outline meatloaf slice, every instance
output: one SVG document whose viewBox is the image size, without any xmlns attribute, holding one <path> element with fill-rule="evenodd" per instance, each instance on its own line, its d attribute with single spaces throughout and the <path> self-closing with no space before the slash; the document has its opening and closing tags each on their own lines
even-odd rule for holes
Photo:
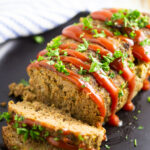
<svg viewBox="0 0 150 150">
<path fill-rule="evenodd" d="M 38 147 L 38 150 L 63 150 L 59 148 L 57 148 L 45 142 L 36 142 L 30 139 L 29 139 L 25 142 L 23 138 L 23 136 L 17 134 L 15 130 L 12 126 L 8 125 L 9 126 L 3 126 L 2 129 L 2 134 L 4 143 L 8 149 L 9 150 L 36 150 Z"/>
<path fill-rule="evenodd" d="M 47 107 L 49 106 L 42 104 L 44 103 L 36 102 L 29 102 L 25 101 L 23 102 L 19 102 L 15 105 L 13 101 L 10 101 L 8 105 L 8 110 L 10 114 L 10 124 L 15 128 L 18 134 L 22 134 L 23 135 L 25 139 L 31 138 L 32 140 L 41 141 L 46 141 L 54 146 L 61 148 L 78 150 L 79 148 L 88 149 L 92 149 L 99 150 L 100 148 L 101 143 L 105 136 L 105 129 L 101 127 L 102 128 L 99 128 L 93 127 L 76 120 L 72 118 L 67 114 L 62 111 L 57 109 L 52 106 Z"/>
</svg>

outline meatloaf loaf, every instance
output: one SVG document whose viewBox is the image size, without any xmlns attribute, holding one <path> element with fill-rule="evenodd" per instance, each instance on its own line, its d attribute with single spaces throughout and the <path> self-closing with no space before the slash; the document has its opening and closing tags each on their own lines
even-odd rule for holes
<svg viewBox="0 0 150 150">
<path fill-rule="evenodd" d="M 106 121 L 115 126 L 119 126 L 121 122 L 116 114 L 116 112 L 122 108 L 129 111 L 134 110 L 134 106 L 131 101 L 134 97 L 142 88 L 148 76 L 150 57 L 150 32 L 149 17 L 145 14 L 141 13 L 137 10 L 117 9 L 102 9 L 104 10 L 93 12 L 88 16 L 80 19 L 79 23 L 68 26 L 62 31 L 62 35 L 55 38 L 49 43 L 47 45 L 46 49 L 41 51 L 37 56 L 37 60 L 33 62 L 27 67 L 27 71 L 30 78 L 29 83 L 30 92 L 32 92 L 36 96 L 33 98 L 46 104 L 52 104 L 56 107 L 70 113 L 72 117 L 83 121 L 91 125 L 98 126 Z"/>
<path fill-rule="evenodd" d="M 19 102 L 15 105 L 13 101 L 10 101 L 8 105 L 9 118 L 8 122 L 9 126 L 11 126 L 12 129 L 9 128 L 8 130 L 16 130 L 16 132 L 15 136 L 18 137 L 16 134 L 22 135 L 24 139 L 24 141 L 29 140 L 27 143 L 30 143 L 30 139 L 37 142 L 38 143 L 42 143 L 41 149 L 46 150 L 47 148 L 47 150 L 52 146 L 48 146 L 48 144 L 60 148 L 71 150 L 85 149 L 88 150 L 99 150 L 102 141 L 105 137 L 105 129 L 102 127 L 98 129 L 98 128 L 90 126 L 86 124 L 76 120 L 70 117 L 70 115 L 65 113 L 60 110 L 57 109 L 52 106 L 48 106 L 42 103 L 38 102 L 26 102 L 28 101 Z M 13 143 L 15 145 L 13 146 L 18 146 L 25 147 L 24 143 L 23 146 L 19 143 L 22 139 L 21 135 L 19 139 L 18 144 Z M 5 140 L 6 138 L 6 133 L 3 134 L 5 143 L 10 147 L 9 141 Z M 13 142 L 15 140 L 10 140 L 12 137 L 11 135 L 8 139 Z M 9 134 L 14 134 L 10 132 L 7 136 L 9 136 Z M 36 145 L 38 144 L 34 144 L 32 145 Z M 5 130 L 6 126 L 4 129 Z"/>
</svg>

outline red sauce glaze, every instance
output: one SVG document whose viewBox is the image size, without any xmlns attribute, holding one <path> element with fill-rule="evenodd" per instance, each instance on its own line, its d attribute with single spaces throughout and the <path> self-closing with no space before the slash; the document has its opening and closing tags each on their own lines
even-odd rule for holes
<svg viewBox="0 0 150 150">
<path fill-rule="evenodd" d="M 91 50 L 95 51 L 96 53 L 99 49 L 101 51 L 98 53 L 102 55 L 100 56 L 106 56 L 104 55 L 111 54 L 109 55 L 113 54 L 109 51 L 98 45 L 94 44 L 89 44 L 88 49 Z M 68 43 L 60 45 L 60 48 L 65 49 L 73 49 L 74 50 L 78 48 L 78 45 L 74 43 Z"/>
<path fill-rule="evenodd" d="M 63 35 L 68 37 L 74 39 L 79 42 L 82 42 L 82 39 L 80 37 L 81 33 L 83 36 L 82 38 L 84 38 L 89 41 L 95 43 L 99 44 L 103 46 L 112 52 L 116 51 L 115 50 L 115 48 L 112 42 L 106 38 L 102 37 L 94 38 L 92 34 L 93 33 L 90 33 L 86 30 L 87 31 L 83 30 L 83 29 L 82 25 L 75 25 L 77 26 L 72 25 L 70 26 L 69 26 L 64 29 L 63 29 L 62 33 Z"/>
<path fill-rule="evenodd" d="M 150 62 L 150 46 L 144 46 L 144 47 L 137 44 L 136 43 L 133 47 L 133 50 L 132 51 L 134 56 L 139 59 L 146 62 Z"/>
<path fill-rule="evenodd" d="M 118 37 L 123 41 L 124 41 L 130 45 L 128 46 L 133 46 L 134 44 L 133 40 L 121 35 Z"/>
<path fill-rule="evenodd" d="M 124 66 L 121 59 L 116 59 L 112 64 L 111 62 L 111 67 L 118 71 L 121 70 L 122 70 L 123 73 L 122 74 L 123 78 L 127 81 L 128 81 L 128 85 L 129 91 L 128 99 L 127 103 L 131 103 L 131 99 L 132 99 L 135 86 L 135 75 L 127 65 L 124 61 Z"/>
<path fill-rule="evenodd" d="M 143 87 L 142 90 L 149 90 L 150 88 L 150 81 L 148 79 L 150 74 L 148 72 L 146 76 L 146 77 L 143 83 Z"/>
<path fill-rule="evenodd" d="M 120 121 L 118 116 L 115 114 L 111 114 L 111 116 L 109 118 L 109 122 L 108 123 L 113 126 L 119 126 Z"/>
<path fill-rule="evenodd" d="M 144 40 L 145 38 L 145 37 L 144 33 L 140 30 L 136 30 L 135 32 L 136 36 L 135 35 L 134 42 L 137 43 L 138 43 Z"/>
<path fill-rule="evenodd" d="M 133 103 L 130 101 L 126 101 L 128 102 L 124 105 L 123 109 L 127 111 L 133 111 L 135 107 Z"/>
<path fill-rule="evenodd" d="M 95 19 L 103 21 L 110 20 L 112 16 L 112 14 L 113 14 L 111 10 L 107 9 L 103 9 L 103 10 L 93 12 L 90 14 L 93 19 Z"/>
<path fill-rule="evenodd" d="M 53 144 L 51 145 L 55 146 L 59 148 L 62 148 L 68 150 L 77 150 L 80 149 L 76 146 L 68 143 L 66 143 L 62 141 L 58 141 L 54 140 L 54 137 L 48 137 L 47 139 L 48 143 Z"/>
<path fill-rule="evenodd" d="M 27 69 L 28 69 L 33 66 L 38 68 L 39 67 L 43 67 L 54 72 L 55 72 L 62 77 L 70 81 L 75 84 L 78 88 L 84 92 L 88 93 L 88 94 L 92 100 L 96 103 L 98 108 L 100 112 L 101 117 L 102 116 L 101 120 L 103 123 L 105 115 L 106 112 L 103 98 L 99 95 L 95 93 L 95 91 L 91 85 L 87 82 L 83 82 L 85 81 L 81 80 L 81 76 L 72 71 L 68 69 L 66 70 L 71 74 L 67 75 L 66 75 L 62 73 L 58 72 L 54 66 L 55 65 L 50 65 L 45 62 L 47 61 L 39 61 L 41 62 L 36 62 L 29 65 Z M 84 84 L 84 88 L 83 86 Z"/>
<path fill-rule="evenodd" d="M 150 81 L 147 79 L 145 79 L 143 83 L 143 87 L 142 90 L 146 90 L 145 91 L 150 89 Z"/>
<path fill-rule="evenodd" d="M 150 29 L 150 25 L 149 23 L 146 27 Z"/>
</svg>

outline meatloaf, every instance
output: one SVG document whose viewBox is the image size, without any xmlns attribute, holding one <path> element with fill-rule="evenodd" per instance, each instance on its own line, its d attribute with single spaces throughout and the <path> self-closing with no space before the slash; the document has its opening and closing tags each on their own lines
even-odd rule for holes
<svg viewBox="0 0 150 150">
<path fill-rule="evenodd" d="M 146 15 L 136 10 L 118 9 L 105 9 L 91 13 L 89 16 L 80 19 L 79 23 L 68 26 L 62 31 L 62 35 L 55 38 L 49 43 L 47 45 L 46 49 L 42 50 L 37 56 L 37 59 L 27 67 L 27 72 L 30 78 L 29 83 L 30 92 L 31 92 L 35 95 L 34 99 L 48 105 L 52 105 L 66 112 L 70 113 L 72 117 L 83 121 L 91 125 L 98 126 L 108 120 L 111 125 L 118 126 L 122 123 L 121 122 L 116 114 L 116 112 L 122 108 L 129 111 L 134 110 L 134 106 L 131 101 L 134 97 L 142 88 L 148 76 L 150 57 L 150 32 L 149 17 Z M 31 100 L 28 96 L 26 96 L 26 99 Z M 15 88 L 11 88 L 12 91 Z"/>
<path fill-rule="evenodd" d="M 10 101 L 8 105 L 8 111 L 10 116 L 9 119 L 8 124 L 15 130 L 17 134 L 22 135 L 25 141 L 28 139 L 32 139 L 32 140 L 40 143 L 41 142 L 43 143 L 43 150 L 45 150 L 49 148 L 48 144 L 52 145 L 56 147 L 71 150 L 71 149 L 75 150 L 82 149 L 88 149 L 99 150 L 102 141 L 105 137 L 105 129 L 102 127 L 98 129 L 98 128 L 90 126 L 86 124 L 76 120 L 70 117 L 70 115 L 65 113 L 60 110 L 57 109 L 52 106 L 48 106 L 40 102 L 26 102 L 28 101 L 19 102 L 15 105 L 13 101 Z M 5 138 L 5 132 L 4 134 L 4 140 Z M 44 149 L 45 146 L 46 149 Z"/>
</svg>

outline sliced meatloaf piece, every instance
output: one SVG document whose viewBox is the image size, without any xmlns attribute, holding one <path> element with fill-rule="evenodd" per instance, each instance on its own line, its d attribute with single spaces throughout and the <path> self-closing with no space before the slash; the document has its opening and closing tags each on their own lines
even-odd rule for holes
<svg viewBox="0 0 150 150">
<path fill-rule="evenodd" d="M 30 139 L 28 139 L 25 143 L 23 136 L 17 134 L 15 130 L 12 126 L 8 125 L 9 126 L 4 126 L 2 127 L 2 131 L 3 139 L 4 143 L 8 149 L 9 150 L 36 150 L 38 147 L 38 150 L 61 150 L 63 149 L 57 148 L 45 142 L 37 142 Z"/>
<path fill-rule="evenodd" d="M 16 132 L 24 137 L 24 140 L 30 139 L 34 140 L 38 142 L 42 142 L 47 143 L 51 144 L 56 147 L 70 150 L 75 149 L 73 150 L 84 149 L 92 149 L 99 150 L 102 140 L 104 140 L 105 134 L 105 129 L 101 127 L 102 128 L 99 128 L 93 127 L 76 120 L 72 118 L 67 114 L 62 111 L 57 109 L 52 106 L 48 106 L 42 103 L 38 102 L 29 102 L 25 101 L 23 102 L 19 102 L 15 105 L 13 101 L 10 101 L 8 105 L 8 111 L 10 115 L 10 120 L 9 124 L 14 128 L 16 129 Z M 47 144 L 44 144 L 44 147 L 48 147 Z"/>
</svg>

